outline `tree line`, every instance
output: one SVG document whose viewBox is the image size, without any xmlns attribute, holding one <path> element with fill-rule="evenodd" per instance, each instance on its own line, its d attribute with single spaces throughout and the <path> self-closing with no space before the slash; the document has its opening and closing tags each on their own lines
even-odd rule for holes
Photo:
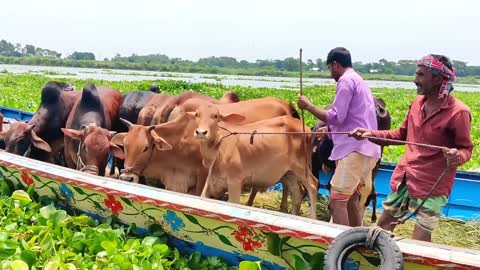
<svg viewBox="0 0 480 270">
<path fill-rule="evenodd" d="M 232 70 L 242 70 L 236 74 L 253 74 L 245 70 L 255 70 L 254 74 L 261 75 L 263 70 L 264 75 L 282 75 L 289 72 L 298 72 L 300 68 L 299 58 L 289 57 L 284 59 L 258 60 L 251 62 L 226 56 L 201 58 L 197 61 L 193 61 L 169 56 L 162 54 L 136 55 L 124 56 L 118 54 L 110 59 L 106 58 L 101 61 L 97 61 L 94 52 L 74 52 L 62 59 L 62 53 L 29 45 L 22 46 L 18 43 L 13 44 L 5 40 L 0 40 L 0 57 L 0 62 L 8 64 L 39 64 L 67 66 L 126 68 L 149 70 L 194 72 L 207 71 L 214 73 L 218 69 L 227 69 L 237 73 Z M 414 75 L 416 67 L 416 60 L 409 60 L 389 61 L 381 58 L 379 61 L 370 63 L 354 62 L 353 66 L 359 73 L 368 74 Z M 480 66 L 469 66 L 465 61 L 452 60 L 459 77 L 470 76 L 480 76 Z M 314 60 L 308 59 L 302 63 L 304 70 L 323 73 L 328 71 L 325 60 L 319 58 Z M 10 59 L 10 57 L 35 58 L 30 60 L 24 59 L 20 60 Z M 85 61 L 81 64 L 76 62 L 81 60 Z"/>
</svg>

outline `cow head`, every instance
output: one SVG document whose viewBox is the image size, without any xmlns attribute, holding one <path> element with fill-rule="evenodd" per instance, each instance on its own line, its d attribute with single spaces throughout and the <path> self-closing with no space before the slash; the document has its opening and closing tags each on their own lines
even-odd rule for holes
<svg viewBox="0 0 480 270">
<path fill-rule="evenodd" d="M 149 126 L 135 125 L 123 119 L 120 120 L 129 127 L 128 133 L 120 133 L 113 136 L 111 143 L 118 146 L 123 146 L 124 150 L 124 154 L 120 156 L 113 154 L 117 157 L 125 160 L 124 164 L 125 168 L 122 172 L 119 178 L 122 180 L 137 183 L 143 171 L 149 163 L 155 148 L 160 151 L 172 150 L 172 146 L 154 132 L 155 126 Z"/>
<path fill-rule="evenodd" d="M 214 104 L 203 100 L 197 99 L 190 99 L 183 104 L 183 108 L 187 115 L 193 118 L 196 124 L 196 128 L 194 132 L 194 137 L 200 140 L 212 141 L 217 137 L 219 130 L 219 125 L 220 121 L 231 122 L 241 122 L 246 118 L 243 116 L 238 114 L 234 114 L 222 115 Z"/>
<path fill-rule="evenodd" d="M 82 126 L 82 130 L 62 128 L 62 132 L 68 137 L 79 142 L 79 146 L 78 152 L 79 156 L 77 163 L 77 167 L 84 171 L 94 175 L 105 175 L 105 169 L 110 151 L 116 156 L 121 156 L 123 153 L 121 149 L 116 145 L 109 142 L 115 132 L 112 132 L 106 129 L 99 127 L 94 124 L 86 126 Z"/>
<path fill-rule="evenodd" d="M 5 141 L 5 151 L 19 155 L 24 155 L 28 156 L 28 149 L 32 146 L 47 152 L 52 152 L 51 148 L 49 144 L 39 137 L 37 135 L 34 130 L 34 125 L 30 125 L 27 123 L 18 121 L 11 124 L 9 130 L 0 132 L 0 141 Z"/>
</svg>

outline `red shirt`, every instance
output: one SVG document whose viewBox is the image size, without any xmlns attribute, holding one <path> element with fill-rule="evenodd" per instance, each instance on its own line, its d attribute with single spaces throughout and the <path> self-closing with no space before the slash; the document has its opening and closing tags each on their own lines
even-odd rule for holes
<svg viewBox="0 0 480 270">
<path fill-rule="evenodd" d="M 464 103 L 447 94 L 444 98 L 443 104 L 433 111 L 429 117 L 425 118 L 423 110 L 425 99 L 423 96 L 418 96 L 411 104 L 407 116 L 399 129 L 383 131 L 372 131 L 374 136 L 379 137 L 448 147 L 449 148 L 457 148 L 461 156 L 461 163 L 463 164 L 469 160 L 473 149 L 473 143 L 470 136 L 471 124 L 471 116 L 470 109 Z M 411 198 L 425 198 L 446 167 L 446 160 L 441 150 L 433 149 L 411 145 L 406 145 L 406 151 L 397 165 L 392 176 L 390 186 L 393 192 L 396 192 L 398 187 L 402 181 L 405 174 L 407 187 Z M 432 194 L 433 197 L 438 196 L 449 196 L 454 182 L 456 172 L 456 168 L 452 168 L 447 173 L 442 182 Z"/>
</svg>

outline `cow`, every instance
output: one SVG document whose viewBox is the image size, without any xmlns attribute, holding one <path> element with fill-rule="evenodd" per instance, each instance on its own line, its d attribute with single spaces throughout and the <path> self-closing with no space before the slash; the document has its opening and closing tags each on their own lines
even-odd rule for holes
<svg viewBox="0 0 480 270">
<path fill-rule="evenodd" d="M 125 162 L 125 168 L 120 176 L 120 180 L 128 181 L 138 183 L 141 175 L 148 179 L 159 179 L 159 183 L 155 183 L 151 180 L 147 184 L 158 187 L 164 187 L 168 190 L 185 193 L 200 195 L 205 182 L 207 171 L 201 167 L 201 157 L 198 146 L 192 139 L 193 129 L 193 124 L 188 125 L 187 116 L 183 117 L 178 117 L 174 120 L 158 125 L 145 126 L 132 124 L 126 120 L 120 119 L 129 129 L 128 133 L 121 133 L 117 134 L 112 138 L 111 143 L 119 146 L 123 146 L 125 150 L 124 156 Z M 162 134 L 161 138 L 158 134 Z M 169 143 L 165 143 L 168 139 Z"/>
<path fill-rule="evenodd" d="M 190 108 L 186 112 L 195 123 L 195 132 L 194 136 L 200 143 L 200 150 L 203 159 L 202 163 L 204 167 L 209 169 L 207 181 L 201 195 L 202 197 L 221 198 L 227 191 L 229 196 L 229 202 L 240 203 L 240 196 L 243 186 L 256 187 L 262 189 L 274 185 L 281 179 L 286 183 L 295 183 L 291 186 L 298 187 L 303 186 L 307 191 L 311 200 L 310 217 L 316 219 L 316 207 L 318 179 L 311 173 L 309 161 L 305 162 L 305 157 L 310 158 L 311 154 L 310 138 L 311 134 L 293 134 L 257 135 L 254 139 L 252 145 L 250 136 L 233 135 L 220 129 L 221 122 L 232 123 L 244 121 L 244 116 L 234 113 L 223 116 L 215 105 L 201 100 L 191 99 L 183 105 Z M 300 132 L 304 129 L 309 132 L 309 128 L 304 126 L 301 120 L 285 115 L 244 125 L 237 126 L 237 130 L 248 133 L 261 132 L 281 133 L 286 132 Z M 303 197 L 302 188 L 290 189 L 295 212 L 292 214 L 297 214 Z"/>
<path fill-rule="evenodd" d="M 42 90 L 40 106 L 28 124 L 23 122 L 17 122 L 12 124 L 9 131 L 4 131 L 0 132 L 0 140 L 4 140 L 6 151 L 16 154 L 22 155 L 43 161 L 64 165 L 63 149 L 64 147 L 64 137 L 61 130 L 65 125 L 69 114 L 75 102 L 80 98 L 81 91 L 64 91 L 73 87 L 66 83 L 54 81 L 48 81 Z"/>
<path fill-rule="evenodd" d="M 123 95 L 122 101 L 120 105 L 119 112 L 119 117 L 127 120 L 133 123 L 137 123 L 138 116 L 140 112 L 148 102 L 155 94 L 154 92 L 148 91 L 136 90 L 138 91 L 132 91 L 127 93 Z M 121 127 L 125 127 L 123 124 Z M 118 132 L 124 132 L 125 130 Z"/>
<path fill-rule="evenodd" d="M 91 174 L 104 176 L 107 163 L 108 156 L 111 150 L 117 156 L 123 153 L 119 147 L 109 142 L 113 134 L 110 130 L 118 124 L 118 114 L 119 108 L 122 98 L 122 94 L 116 90 L 105 87 L 96 88 L 95 84 L 87 84 L 83 89 L 81 98 L 75 104 L 67 120 L 66 127 L 62 129 L 65 136 L 65 156 L 68 167 L 87 172 Z"/>
<path fill-rule="evenodd" d="M 115 135 L 112 139 L 112 143 L 123 146 L 126 151 L 125 158 L 125 169 L 119 178 L 128 181 L 139 182 L 142 175 L 148 178 L 158 179 L 169 190 L 200 195 L 208 172 L 202 167 L 199 143 L 193 138 L 194 124 L 184 112 L 189 109 L 180 105 L 181 110 L 176 113 L 178 117 L 165 123 L 150 127 L 137 125 L 133 125 L 127 121 L 122 120 L 129 127 L 129 132 Z M 244 101 L 237 103 L 216 105 L 223 110 L 245 112 L 247 117 L 247 121 L 256 121 L 283 115 L 289 115 L 296 114 L 294 107 L 282 100 L 273 98 L 264 98 Z M 170 144 L 172 149 L 158 146 L 162 143 L 153 138 L 162 138 Z M 163 185 L 151 182 L 147 184 L 159 187 Z"/>
<path fill-rule="evenodd" d="M 327 137 L 321 140 L 316 137 L 312 137 L 312 173 L 315 175 L 319 175 L 320 169 L 326 173 L 335 170 L 336 166 L 335 162 L 328 159 L 333 149 L 333 141 Z M 374 101 L 377 119 L 378 130 L 389 130 L 391 127 L 391 118 L 389 112 L 386 108 L 384 100 L 380 98 L 374 97 Z M 374 183 L 375 178 L 381 163 L 381 159 L 380 158 L 372 171 L 372 190 L 364 205 L 366 207 L 372 202 L 373 207 L 371 221 L 376 222 L 376 195 Z M 326 124 L 319 119 L 312 129 L 315 131 L 319 128 L 326 126 Z M 325 188 L 330 189 L 330 183 L 328 183 Z M 383 146 L 382 148 L 382 154 L 383 152 Z"/>
<path fill-rule="evenodd" d="M 149 91 L 155 93 L 160 93 L 160 89 L 158 85 L 156 84 L 151 84 L 149 88 Z"/>
</svg>

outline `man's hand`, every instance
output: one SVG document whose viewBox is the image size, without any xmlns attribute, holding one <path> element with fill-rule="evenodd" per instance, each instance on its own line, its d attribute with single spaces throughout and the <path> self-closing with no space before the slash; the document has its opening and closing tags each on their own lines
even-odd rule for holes
<svg viewBox="0 0 480 270">
<path fill-rule="evenodd" d="M 349 136 L 351 136 L 358 140 L 362 140 L 369 136 L 372 136 L 372 132 L 371 131 L 364 128 L 357 128 L 350 132 Z"/>
<path fill-rule="evenodd" d="M 325 139 L 327 136 L 327 134 L 323 133 L 317 133 L 316 136 L 317 140 L 321 141 L 325 140 Z M 327 126 L 323 126 L 325 127 L 321 127 L 316 130 L 316 132 L 327 132 L 328 130 Z"/>
<path fill-rule="evenodd" d="M 455 148 L 449 148 L 451 149 L 446 148 L 442 150 L 445 157 L 447 161 L 447 167 L 449 168 L 453 168 L 457 167 L 461 165 L 461 159 L 460 152 Z"/>
<path fill-rule="evenodd" d="M 298 97 L 297 104 L 300 109 L 307 109 L 308 111 L 308 107 L 313 105 L 308 98 L 302 95 L 299 95 Z"/>
</svg>

